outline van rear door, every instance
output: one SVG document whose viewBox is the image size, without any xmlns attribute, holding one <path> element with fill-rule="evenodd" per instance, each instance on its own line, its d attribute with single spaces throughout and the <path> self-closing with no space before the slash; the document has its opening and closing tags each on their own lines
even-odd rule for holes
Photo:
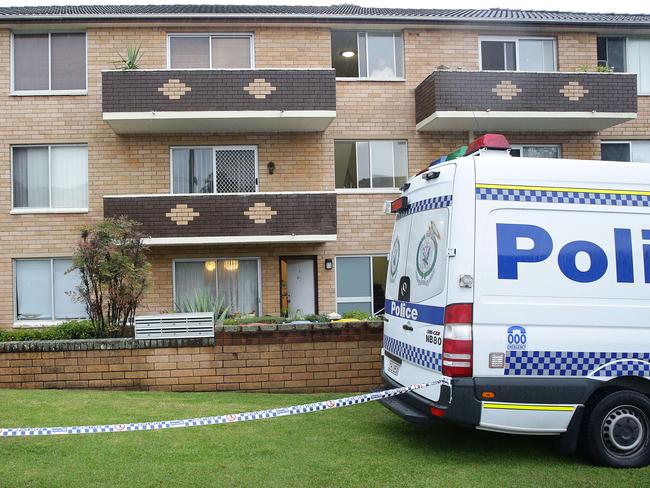
<svg viewBox="0 0 650 488">
<path fill-rule="evenodd" d="M 438 178 L 427 180 L 418 177 L 411 182 L 411 189 L 406 195 L 408 199 L 408 210 L 398 213 L 393 233 L 386 290 L 386 321 L 384 329 L 385 374 L 402 385 L 433 381 L 441 377 L 442 367 L 442 344 L 444 325 L 444 308 L 446 304 L 447 254 L 452 193 L 456 165 L 449 164 L 437 168 Z M 417 393 L 433 401 L 438 401 L 441 389 L 437 386 L 421 390 Z"/>
</svg>

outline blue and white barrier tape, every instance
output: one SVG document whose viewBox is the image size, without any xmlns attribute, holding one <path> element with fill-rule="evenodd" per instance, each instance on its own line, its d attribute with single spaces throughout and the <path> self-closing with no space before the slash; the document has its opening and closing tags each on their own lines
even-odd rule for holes
<svg viewBox="0 0 650 488">
<path fill-rule="evenodd" d="M 157 430 L 242 422 L 301 414 L 355 405 L 369 402 L 400 395 L 412 391 L 441 384 L 449 384 L 448 380 L 443 378 L 437 381 L 366 394 L 300 405 L 258 411 L 207 417 L 161 421 L 119 424 L 58 427 L 50 427 L 0 428 L 0 437 L 18 437 L 64 435 Z"/>
</svg>

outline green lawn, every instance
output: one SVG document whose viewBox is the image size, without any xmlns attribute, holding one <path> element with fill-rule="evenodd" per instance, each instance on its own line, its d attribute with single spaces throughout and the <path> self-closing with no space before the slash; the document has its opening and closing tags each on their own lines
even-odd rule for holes
<svg viewBox="0 0 650 488">
<path fill-rule="evenodd" d="M 529 485 L 538 487 L 555 486 L 570 488 L 577 486 L 649 486 L 650 468 L 635 470 L 616 470 L 592 467 L 572 457 L 563 457 L 555 452 L 552 439 L 511 436 L 469 430 L 445 424 L 423 429 L 406 423 L 375 403 L 297 416 L 235 424 L 160 431 L 12 439 L 0 438 L 0 486 L 138 486 L 309 486 L 410 486 L 442 487 L 477 485 L 492 487 Z M 178 393 L 0 390 L 0 427 L 53 426 L 174 419 L 254 410 L 326 399 L 332 395 L 287 395 L 224 393 Z"/>
</svg>

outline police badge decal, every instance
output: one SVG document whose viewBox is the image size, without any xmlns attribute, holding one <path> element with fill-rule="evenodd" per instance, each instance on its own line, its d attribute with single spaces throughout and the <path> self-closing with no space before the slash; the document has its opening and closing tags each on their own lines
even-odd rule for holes
<svg viewBox="0 0 650 488">
<path fill-rule="evenodd" d="M 398 268 L 400 252 L 400 245 L 399 238 L 396 238 L 393 244 L 392 251 L 390 257 L 390 281 L 393 283 L 396 277 Z"/>
<path fill-rule="evenodd" d="M 438 255 L 438 242 L 441 238 L 440 233 L 432 220 L 426 232 L 419 242 L 416 255 L 416 279 L 419 285 L 428 285 L 434 274 L 434 270 Z"/>
</svg>

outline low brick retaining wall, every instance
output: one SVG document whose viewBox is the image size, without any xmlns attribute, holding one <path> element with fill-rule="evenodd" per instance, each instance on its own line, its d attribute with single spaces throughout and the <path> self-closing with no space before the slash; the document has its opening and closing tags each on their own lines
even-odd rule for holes
<svg viewBox="0 0 650 488">
<path fill-rule="evenodd" d="M 233 326 L 218 330 L 215 339 L 173 339 L 136 341 L 132 339 L 113 339 L 66 341 L 0 342 L 0 388 L 116 389 L 186 391 L 212 391 L 223 390 L 285 392 L 341 392 L 364 391 L 380 385 L 380 352 L 383 331 L 381 323 Z"/>
</svg>

